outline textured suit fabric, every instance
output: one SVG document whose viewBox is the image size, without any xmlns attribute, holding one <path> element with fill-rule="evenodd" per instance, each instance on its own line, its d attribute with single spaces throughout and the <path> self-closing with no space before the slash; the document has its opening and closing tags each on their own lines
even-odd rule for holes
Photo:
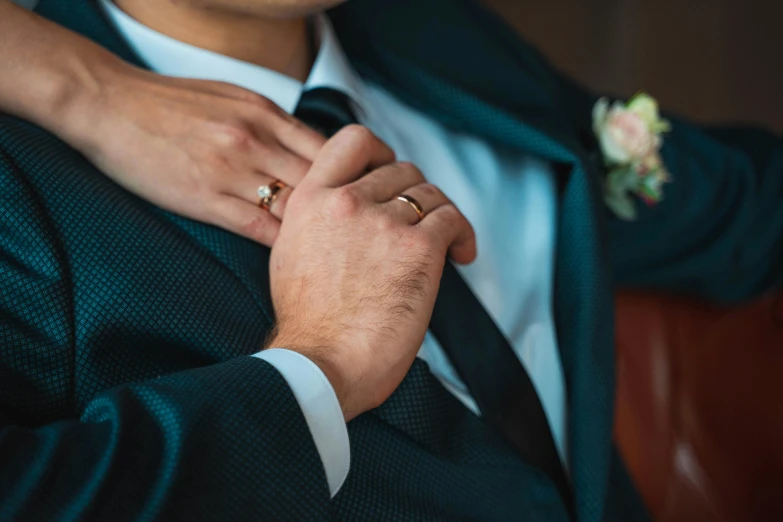
<svg viewBox="0 0 783 522">
<path fill-rule="evenodd" d="M 536 520 L 555 521 L 568 519 L 548 478 L 525 464 L 477 418 L 441 387 L 422 362 L 416 362 L 398 390 L 383 406 L 350 422 L 351 472 L 340 493 L 330 502 L 322 465 L 295 400 L 277 372 L 261 360 L 239 356 L 256 352 L 273 321 L 267 272 L 268 250 L 223 231 L 168 214 L 123 191 L 57 138 L 24 122 L 0 117 L 0 293 L 0 520 Z M 359 72 L 448 126 L 551 160 L 561 174 L 562 192 L 555 299 L 558 340 L 569 389 L 569 456 L 579 521 L 646 520 L 646 514 L 611 444 L 613 385 L 612 268 L 617 281 L 671 288 L 727 300 L 751 295 L 781 279 L 783 147 L 771 134 L 723 131 L 707 134 L 679 120 L 663 152 L 675 177 L 666 203 L 644 213 L 637 225 L 620 224 L 608 216 L 600 200 L 600 172 L 590 163 L 589 112 L 594 98 L 557 76 L 536 53 L 482 7 L 466 0 L 354 0 L 331 14 L 347 52 Z M 136 60 L 88 0 L 44 0 L 38 11 L 92 38 L 129 61 Z M 677 235 L 686 234 L 693 245 L 686 248 Z"/>
</svg>

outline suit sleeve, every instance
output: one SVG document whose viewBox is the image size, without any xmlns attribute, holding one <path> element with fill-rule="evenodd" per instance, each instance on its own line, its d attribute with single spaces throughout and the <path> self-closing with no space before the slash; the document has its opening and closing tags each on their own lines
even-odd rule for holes
<svg viewBox="0 0 783 522">
<path fill-rule="evenodd" d="M 113 521 L 180 520 L 328 520 L 330 495 L 323 466 L 298 402 L 282 375 L 270 363 L 255 357 L 242 357 L 215 365 L 109 389 L 77 409 L 67 394 L 50 392 L 69 389 L 68 372 L 56 367 L 60 360 L 73 360 L 74 337 L 68 287 L 59 271 L 65 268 L 52 228 L 41 222 L 46 212 L 35 212 L 36 193 L 26 189 L 23 174 L 6 161 L 0 148 L 0 339 L 0 520 L 109 520 Z M 69 357 L 53 357 L 61 349 Z"/>
<path fill-rule="evenodd" d="M 672 133 L 665 135 L 662 155 L 673 181 L 664 186 L 664 201 L 651 208 L 638 201 L 639 217 L 633 222 L 622 221 L 607 212 L 609 223 L 610 252 L 616 285 L 624 287 L 659 289 L 697 296 L 718 302 L 731 303 L 749 299 L 780 286 L 783 276 L 783 139 L 769 132 L 749 127 L 702 128 L 679 118 L 667 116 L 673 123 Z M 598 98 L 568 79 L 560 78 L 563 103 L 583 141 L 596 151 L 597 145 L 592 138 L 591 109 Z"/>
<path fill-rule="evenodd" d="M 329 493 L 322 465 L 297 403 L 283 379 L 269 364 L 255 358 L 244 357 L 215 366 L 163 377 L 154 381 L 115 388 L 93 399 L 78 419 L 71 419 L 33 428 L 0 424 L 0 520 L 278 520 L 327 519 Z"/>
</svg>

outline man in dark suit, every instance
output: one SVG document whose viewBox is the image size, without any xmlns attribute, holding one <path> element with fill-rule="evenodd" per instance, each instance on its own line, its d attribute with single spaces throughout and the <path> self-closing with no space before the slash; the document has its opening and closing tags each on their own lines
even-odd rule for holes
<svg viewBox="0 0 783 522">
<path fill-rule="evenodd" d="M 271 251 L 232 234 L 163 212 L 125 192 L 57 138 L 23 121 L 0 118 L 0 174 L 3 211 L 0 241 L 0 520 L 580 520 L 646 520 L 646 513 L 612 446 L 613 363 L 612 284 L 662 288 L 727 302 L 748 298 L 779 283 L 783 273 L 783 144 L 769 133 L 748 129 L 701 130 L 676 120 L 661 153 L 672 179 L 660 204 L 639 207 L 635 221 L 618 220 L 603 205 L 604 168 L 590 118 L 597 99 L 564 79 L 495 17 L 470 0 L 354 0 L 328 13 L 345 53 L 331 39 L 329 22 L 304 23 L 334 2 L 212 0 L 196 3 L 117 2 L 127 13 L 106 2 L 43 0 L 37 11 L 134 62 L 169 75 L 198 57 L 207 76 L 223 71 L 238 84 L 258 76 L 257 90 L 332 138 L 303 183 L 291 193 L 279 239 Z M 475 256 L 474 234 L 451 200 L 462 209 L 489 253 L 459 272 L 444 258 L 466 263 Z M 338 131 L 353 122 L 365 124 L 391 146 L 355 126 Z M 307 51 L 315 27 L 317 52 Z"/>
</svg>

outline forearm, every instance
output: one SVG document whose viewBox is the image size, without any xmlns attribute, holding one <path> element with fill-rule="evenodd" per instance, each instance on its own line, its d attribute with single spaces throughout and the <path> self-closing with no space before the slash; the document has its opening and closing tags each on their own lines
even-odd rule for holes
<svg viewBox="0 0 783 522">
<path fill-rule="evenodd" d="M 119 64 L 120 60 L 86 39 L 6 0 L 0 0 L 0 112 L 29 120 L 65 138 L 72 138 L 76 127 L 74 116 L 79 112 L 78 107 L 85 106 L 89 98 L 97 93 L 100 75 Z"/>
</svg>

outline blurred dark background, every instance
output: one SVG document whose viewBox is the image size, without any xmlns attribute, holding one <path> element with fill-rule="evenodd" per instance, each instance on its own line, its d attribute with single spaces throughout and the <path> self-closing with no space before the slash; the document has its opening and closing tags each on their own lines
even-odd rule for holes
<svg viewBox="0 0 783 522">
<path fill-rule="evenodd" d="M 657 522 L 783 522 L 780 494 L 783 489 L 783 412 L 780 370 L 783 365 L 783 288 L 778 294 L 738 308 L 725 309 L 654 294 L 619 293 L 616 300 L 617 380 L 615 418 L 615 442 L 653 517 Z M 658 98 L 665 108 L 703 122 L 751 122 L 769 127 L 783 135 L 783 0 L 483 0 L 503 14 L 528 39 L 542 49 L 554 64 L 596 91 L 625 96 L 643 89 Z M 737 346 L 744 347 L 738 358 Z"/>
<path fill-rule="evenodd" d="M 765 125 L 783 134 L 783 1 L 769 0 L 483 0 L 503 15 L 530 41 L 540 48 L 554 64 L 594 90 L 627 97 L 642 89 L 660 100 L 665 109 L 705 122 L 752 122 Z"/>
</svg>

